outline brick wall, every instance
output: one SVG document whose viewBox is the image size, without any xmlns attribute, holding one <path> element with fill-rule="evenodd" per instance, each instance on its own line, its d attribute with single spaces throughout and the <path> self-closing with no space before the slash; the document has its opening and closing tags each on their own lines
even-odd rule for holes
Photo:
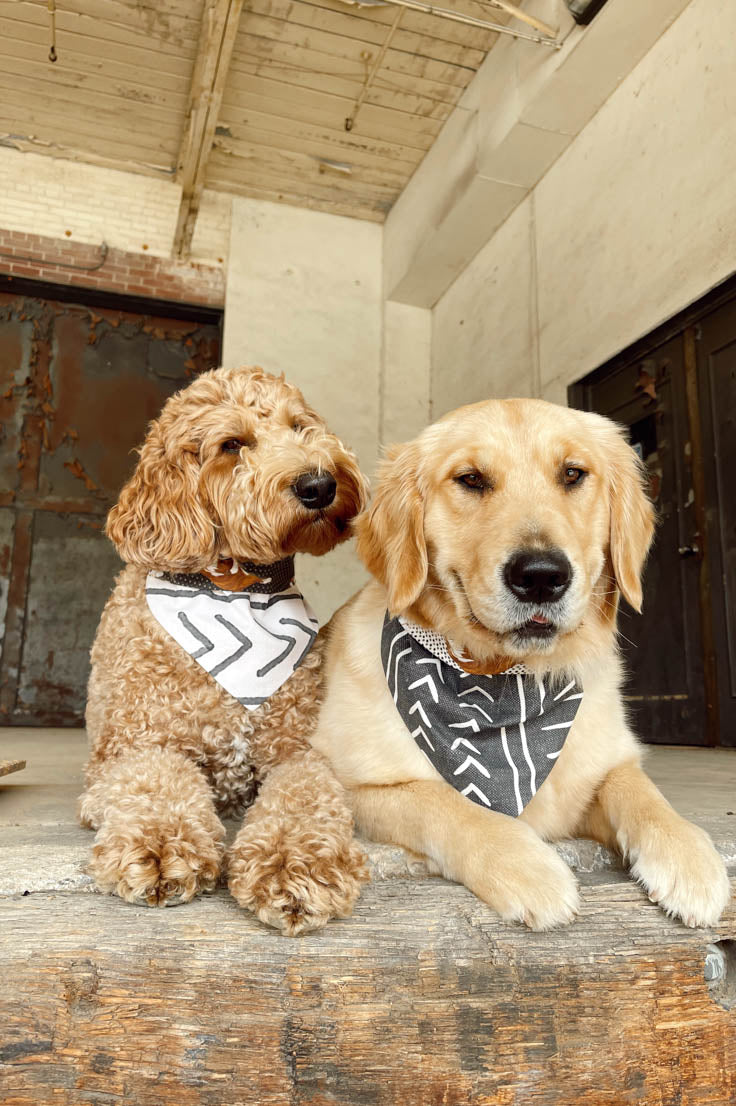
<svg viewBox="0 0 736 1106">
<path fill-rule="evenodd" d="M 180 186 L 171 180 L 120 171 L 0 147 L 0 274 L 152 297 L 223 306 L 229 243 L 231 198 L 221 193 L 204 192 L 189 261 L 173 261 L 171 257 L 181 193 Z M 104 263 L 98 268 L 103 243 L 108 247 Z"/>
<path fill-rule="evenodd" d="M 99 246 L 0 228 L 0 274 L 16 278 L 27 278 L 60 284 L 219 307 L 224 306 L 225 290 L 225 270 L 220 266 L 211 266 L 196 262 L 177 262 L 164 258 L 109 248 L 101 266 L 102 252 Z"/>
</svg>

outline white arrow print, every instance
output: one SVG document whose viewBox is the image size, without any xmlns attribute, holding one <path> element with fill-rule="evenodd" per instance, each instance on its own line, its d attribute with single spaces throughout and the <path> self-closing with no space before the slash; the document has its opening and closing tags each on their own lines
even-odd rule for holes
<svg viewBox="0 0 736 1106">
<path fill-rule="evenodd" d="M 471 693 L 472 692 L 477 692 L 483 695 L 492 702 L 494 702 L 493 697 L 484 689 L 476 685 L 463 691 L 459 693 L 458 697 L 461 697 Z"/>
<path fill-rule="evenodd" d="M 462 795 L 467 797 L 472 793 L 476 795 L 484 804 L 490 808 L 491 804 L 483 792 L 471 782 L 466 788 L 461 791 Z"/>
<path fill-rule="evenodd" d="M 455 739 L 451 746 L 451 751 L 454 751 L 458 746 L 462 745 L 470 749 L 474 752 L 480 755 L 480 751 L 470 742 L 464 738 L 460 737 L 460 738 Z"/>
<path fill-rule="evenodd" d="M 460 704 L 460 709 L 472 710 L 476 710 L 491 724 L 493 724 L 493 720 L 481 707 L 476 704 Z"/>
<path fill-rule="evenodd" d="M 449 728 L 471 728 L 474 733 L 479 733 L 479 725 L 475 719 L 470 719 L 466 722 L 449 724 Z"/>
<path fill-rule="evenodd" d="M 490 772 L 480 763 L 471 756 L 469 754 L 465 761 L 455 770 L 454 775 L 462 774 L 471 765 L 481 772 L 486 778 L 490 779 Z"/>
<path fill-rule="evenodd" d="M 438 703 L 438 696 L 435 684 L 431 676 L 429 674 L 416 681 L 408 686 L 408 690 L 412 690 L 424 684 L 428 685 L 435 703 Z"/>
<path fill-rule="evenodd" d="M 409 707 L 408 714 L 410 715 L 416 712 L 420 714 L 423 721 L 428 728 L 432 728 L 431 723 L 427 717 L 421 705 L 420 701 L 416 701 L 410 709 Z"/>
<path fill-rule="evenodd" d="M 422 664 L 434 664 L 437 668 L 438 675 L 442 683 L 444 684 L 444 678 L 442 674 L 441 665 L 439 659 L 435 658 L 423 658 L 416 661 L 417 665 Z"/>
<path fill-rule="evenodd" d="M 423 727 L 417 727 L 416 731 L 411 732 L 411 737 L 415 738 L 420 735 L 425 741 L 431 750 L 434 751 L 434 746 L 422 728 Z"/>
</svg>

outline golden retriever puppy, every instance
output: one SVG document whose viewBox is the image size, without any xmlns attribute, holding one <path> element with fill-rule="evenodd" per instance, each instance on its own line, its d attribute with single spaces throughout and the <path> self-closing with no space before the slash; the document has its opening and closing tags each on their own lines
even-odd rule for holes
<svg viewBox="0 0 736 1106">
<path fill-rule="evenodd" d="M 217 883 L 223 859 L 223 827 L 217 813 L 249 811 L 228 857 L 229 888 L 239 903 L 288 934 L 319 928 L 329 917 L 348 914 L 366 873 L 363 856 L 352 840 L 352 816 L 328 764 L 311 749 L 306 736 L 315 721 L 321 691 L 323 646 L 313 615 L 294 585 L 294 553 L 324 554 L 349 536 L 349 523 L 365 503 L 366 484 L 354 458 L 292 385 L 259 369 L 222 369 L 205 374 L 168 400 L 159 419 L 151 424 L 136 470 L 110 514 L 106 531 L 127 563 L 104 610 L 93 647 L 87 711 L 90 754 L 79 810 L 82 823 L 98 831 L 90 869 L 99 887 L 132 902 L 164 905 L 188 900 Z"/>
<path fill-rule="evenodd" d="M 326 661 L 327 691 L 311 743 L 326 756 L 350 794 L 358 828 L 374 840 L 399 844 L 427 857 L 436 871 L 469 887 L 502 916 L 541 930 L 572 921 L 579 906 L 574 876 L 547 841 L 588 835 L 620 851 L 653 900 L 691 926 L 715 924 L 730 895 L 725 868 L 706 833 L 678 815 L 642 771 L 640 748 L 627 723 L 620 692 L 622 673 L 616 642 L 618 593 L 641 609 L 641 573 L 653 533 L 653 510 L 644 493 L 639 461 L 614 424 L 599 416 L 531 400 L 502 400 L 461 407 L 388 455 L 372 506 L 357 520 L 358 552 L 375 579 L 332 618 Z"/>
</svg>

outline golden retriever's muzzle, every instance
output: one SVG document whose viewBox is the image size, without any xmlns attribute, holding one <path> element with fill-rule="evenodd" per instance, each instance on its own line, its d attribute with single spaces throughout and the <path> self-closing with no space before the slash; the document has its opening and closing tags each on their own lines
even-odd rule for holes
<svg viewBox="0 0 736 1106">
<path fill-rule="evenodd" d="M 564 551 L 555 547 L 545 548 L 522 548 L 512 554 L 503 567 L 503 582 L 516 601 L 514 605 L 516 618 L 525 619 L 514 627 L 514 633 L 521 641 L 540 640 L 554 637 L 565 614 L 563 599 L 569 588 L 573 578 L 573 567 Z"/>
</svg>

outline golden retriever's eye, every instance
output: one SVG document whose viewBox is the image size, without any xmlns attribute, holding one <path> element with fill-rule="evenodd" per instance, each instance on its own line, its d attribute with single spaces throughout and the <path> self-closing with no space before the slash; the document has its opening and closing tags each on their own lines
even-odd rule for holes
<svg viewBox="0 0 736 1106">
<path fill-rule="evenodd" d="M 478 471 L 473 470 L 459 475 L 454 478 L 455 482 L 475 491 L 481 491 L 485 490 L 489 487 L 489 483 L 485 477 Z"/>
<path fill-rule="evenodd" d="M 587 471 L 576 466 L 568 466 L 563 471 L 563 482 L 565 486 L 572 486 L 580 484 L 587 475 Z"/>
<path fill-rule="evenodd" d="M 221 452 L 226 453 L 238 453 L 245 447 L 254 448 L 255 443 L 251 440 L 246 441 L 242 439 L 232 438 L 223 442 L 221 446 Z"/>
</svg>

